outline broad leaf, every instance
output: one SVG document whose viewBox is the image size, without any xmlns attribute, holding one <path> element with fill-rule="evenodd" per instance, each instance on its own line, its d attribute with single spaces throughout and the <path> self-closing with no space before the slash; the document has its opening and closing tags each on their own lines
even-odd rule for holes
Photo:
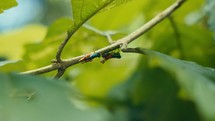
<svg viewBox="0 0 215 121">
<path fill-rule="evenodd" d="M 125 103 L 121 104 L 126 107 L 129 112 L 136 112 L 136 113 L 134 118 L 139 120 L 160 121 L 174 120 L 177 121 L 183 120 L 190 121 L 196 121 L 201 119 L 195 109 L 196 109 L 190 101 L 194 102 L 201 116 L 208 121 L 215 121 L 214 111 L 215 113 L 214 101 L 215 103 L 215 71 L 214 69 L 201 66 L 193 62 L 185 61 L 173 58 L 164 54 L 158 52 L 147 50 L 142 51 L 151 59 L 147 60 L 144 59 L 138 70 L 122 85 L 115 88 L 111 92 L 109 99 L 114 97 L 117 101 L 118 100 Z M 178 84 L 180 91 L 178 89 L 175 83 L 175 78 Z M 116 109 L 113 102 L 110 106 L 114 109 Z M 128 117 L 132 117 L 135 114 L 129 113 Z M 162 70 L 161 68 L 172 74 L 172 76 Z M 180 94 L 181 99 L 179 99 L 178 94 Z M 140 114 L 145 114 L 144 116 Z"/>
<path fill-rule="evenodd" d="M 21 59 L 24 53 L 24 45 L 31 43 L 37 43 L 41 41 L 44 37 L 47 30 L 48 29 L 44 26 L 39 24 L 33 24 L 35 25 L 30 25 L 14 30 L 13 30 L 9 32 L 1 33 L 0 36 L 0 46 L 1 44 L 0 52 L 0 56 L 6 57 L 7 59 L 12 60 L 10 59 L 14 60 Z"/>
<path fill-rule="evenodd" d="M 5 10 L 10 8 L 16 6 L 17 4 L 16 0 L 1 0 L 0 5 L 0 13 L 1 13 Z"/>
<path fill-rule="evenodd" d="M 84 108 L 84 105 L 81 105 L 81 103 L 77 103 L 74 105 L 75 98 L 79 97 L 80 95 L 66 83 L 63 81 L 52 80 L 39 77 L 30 76 L 26 76 L 14 74 L 0 74 L 0 120 L 3 121 L 69 121 L 73 120 L 78 121 L 84 121 L 88 120 L 99 121 L 103 121 L 110 116 L 108 112 L 102 109 L 94 109 Z M 83 109 L 79 109 L 80 105 Z"/>
<path fill-rule="evenodd" d="M 94 15 L 100 11 L 107 9 L 109 9 L 115 6 L 123 3 L 130 0 L 71 0 L 72 7 L 73 17 L 74 22 L 68 31 L 68 34 L 71 35 L 83 24 L 89 19 L 94 16 Z"/>
<path fill-rule="evenodd" d="M 215 100 L 215 70 L 211 68 L 209 68 L 203 67 L 195 63 L 181 60 L 177 59 L 171 57 L 157 52 L 152 51 L 148 51 L 146 52 L 152 59 L 151 61 L 155 64 L 160 66 L 165 69 L 172 74 L 177 79 L 178 83 L 182 90 L 186 93 L 187 97 L 188 98 L 194 102 L 201 113 L 206 119 L 211 120 L 215 120 L 215 108 L 214 104 Z"/>
<path fill-rule="evenodd" d="M 140 121 L 146 121 L 144 120 L 151 121 L 201 121 L 200 117 L 198 113 L 195 109 L 194 105 L 191 101 L 183 100 L 178 97 L 178 87 L 176 82 L 172 76 L 159 67 L 155 67 L 151 66 L 150 60 L 144 57 L 138 66 L 137 70 L 133 72 L 130 77 L 126 79 L 123 83 L 113 88 L 110 93 L 106 100 L 111 100 L 106 104 L 112 109 L 116 112 L 124 109 L 127 113 L 126 117 L 131 121 L 137 120 Z"/>
</svg>

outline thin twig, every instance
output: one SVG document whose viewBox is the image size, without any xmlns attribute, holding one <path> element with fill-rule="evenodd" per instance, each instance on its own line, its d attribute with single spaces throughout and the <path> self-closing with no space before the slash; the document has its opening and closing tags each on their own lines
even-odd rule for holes
<svg viewBox="0 0 215 121">
<path fill-rule="evenodd" d="M 169 20 L 174 32 L 176 41 L 177 43 L 178 48 L 180 51 L 181 55 L 181 59 L 185 59 L 185 54 L 181 40 L 181 36 L 178 28 L 176 23 L 175 22 L 174 18 L 171 16 L 167 17 L 169 18 Z"/>
<path fill-rule="evenodd" d="M 63 75 L 66 70 L 67 69 L 61 68 L 59 68 L 57 73 L 54 78 L 54 79 L 58 79 Z"/>
<path fill-rule="evenodd" d="M 105 35 L 109 43 L 109 44 L 113 44 L 114 42 L 110 34 L 111 33 L 106 33 L 106 35 Z"/>
<path fill-rule="evenodd" d="M 127 44 L 133 41 L 137 38 L 142 35 L 146 32 L 152 28 L 157 24 L 161 22 L 161 21 L 167 17 L 183 4 L 186 0 L 178 0 L 162 12 L 156 16 L 148 22 L 138 29 L 134 31 L 134 32 L 130 34 L 110 45 L 100 49 L 94 52 L 99 53 L 109 52 L 121 47 L 122 45 Z M 49 72 L 60 68 L 63 67 L 67 68 L 75 64 L 80 63 L 80 61 L 78 61 L 86 55 L 82 55 L 73 58 L 67 59 L 62 60 L 61 63 L 54 63 L 51 65 L 34 70 L 27 71 L 25 72 L 20 73 L 22 74 L 40 74 Z"/>
<path fill-rule="evenodd" d="M 115 31 L 102 31 L 98 29 L 87 24 L 84 24 L 83 27 L 87 28 L 87 29 L 92 31 L 107 38 L 107 39 L 109 43 L 109 44 L 113 44 L 114 42 L 111 37 L 113 35 L 119 33 Z"/>
<path fill-rule="evenodd" d="M 148 53 L 144 52 L 147 50 L 143 48 L 137 48 L 139 47 L 135 48 L 130 48 L 122 49 L 122 52 L 131 53 L 138 53 L 146 55 Z"/>
<path fill-rule="evenodd" d="M 66 38 L 65 39 L 60 45 L 57 52 L 56 57 L 56 62 L 57 62 L 61 63 L 62 59 L 61 61 L 61 54 L 64 47 L 71 37 L 72 35 L 71 34 L 67 34 Z"/>
</svg>

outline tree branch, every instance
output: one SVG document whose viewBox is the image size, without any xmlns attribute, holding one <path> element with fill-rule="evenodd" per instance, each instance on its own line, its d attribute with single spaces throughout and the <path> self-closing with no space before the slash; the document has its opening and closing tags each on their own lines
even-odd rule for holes
<svg viewBox="0 0 215 121">
<path fill-rule="evenodd" d="M 111 37 L 113 35 L 119 33 L 115 31 L 102 31 L 95 28 L 86 24 L 84 24 L 83 27 L 87 28 L 87 29 L 92 31 L 107 38 L 108 42 L 110 43 L 108 44 L 113 44 L 114 42 Z"/>
<path fill-rule="evenodd" d="M 73 27 L 72 31 L 68 32 L 70 31 L 67 31 L 67 35 L 65 39 L 64 38 L 64 42 L 63 40 L 59 47 L 56 55 L 56 62 L 62 63 L 60 62 L 62 62 L 61 55 L 64 48 L 69 40 L 76 31 L 88 20 L 98 12 L 107 6 L 111 3 L 115 1 L 113 0 L 108 1 L 106 4 L 105 4 L 95 11 L 84 20 L 76 25 L 75 24 L 74 22 L 74 29 Z"/>
<path fill-rule="evenodd" d="M 66 38 L 65 39 L 60 45 L 57 52 L 56 56 L 56 60 L 57 62 L 61 62 L 62 61 L 61 58 L 61 54 L 64 47 L 69 40 L 71 38 L 72 34 L 67 34 Z M 75 29 L 75 31 L 76 31 L 76 30 Z"/>
<path fill-rule="evenodd" d="M 54 79 L 58 79 L 63 75 L 66 70 L 67 69 L 61 68 L 59 68 L 57 73 L 54 77 Z"/>
<path fill-rule="evenodd" d="M 146 51 L 145 53 L 146 49 L 142 48 L 137 48 L 139 47 L 135 48 L 130 48 L 122 49 L 122 52 L 129 53 L 137 53 L 146 55 Z"/>
<path fill-rule="evenodd" d="M 160 22 L 171 14 L 183 4 L 186 0 L 178 0 L 170 6 L 159 14 L 153 18 L 141 27 L 130 34 L 126 36 L 125 37 L 120 39 L 114 43 L 110 45 L 100 49 L 94 52 L 98 53 L 102 53 L 109 52 L 121 47 L 122 45 L 126 45 L 145 33 L 146 32 L 151 29 Z M 37 69 L 24 72 L 20 73 L 23 74 L 41 74 L 46 73 L 51 71 L 56 70 L 63 67 L 66 68 L 67 68 L 73 65 L 80 63 L 80 61 L 78 61 L 86 55 L 82 55 L 72 58 L 68 59 L 60 60 L 62 62 L 58 63 L 60 61 L 58 60 L 57 59 L 57 63 L 52 63 L 54 64 L 50 65 Z M 60 57 L 60 53 L 59 55 L 58 57 Z M 59 51 L 60 52 L 61 54 L 61 51 Z"/>
</svg>

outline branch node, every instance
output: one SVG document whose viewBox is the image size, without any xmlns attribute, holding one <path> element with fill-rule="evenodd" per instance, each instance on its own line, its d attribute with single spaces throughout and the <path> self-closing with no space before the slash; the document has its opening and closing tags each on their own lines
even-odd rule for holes
<svg viewBox="0 0 215 121">
<path fill-rule="evenodd" d="M 126 42 L 122 44 L 121 43 L 120 48 L 122 50 L 127 49 L 128 43 Z"/>
<path fill-rule="evenodd" d="M 105 33 L 106 38 L 107 37 L 109 44 L 111 44 L 115 43 L 112 39 L 110 34 L 109 33 Z"/>
<path fill-rule="evenodd" d="M 63 77 L 63 75 L 66 70 L 65 68 L 59 68 L 57 73 L 54 78 L 55 79 L 59 79 L 62 75 Z"/>
<path fill-rule="evenodd" d="M 55 59 L 53 59 L 52 58 L 51 63 L 57 63 L 59 62 Z"/>
<path fill-rule="evenodd" d="M 64 48 L 67 43 L 71 37 L 72 35 L 67 33 L 67 35 L 65 39 L 60 45 L 57 52 L 56 57 L 56 61 L 58 62 L 62 62 L 61 55 Z"/>
</svg>

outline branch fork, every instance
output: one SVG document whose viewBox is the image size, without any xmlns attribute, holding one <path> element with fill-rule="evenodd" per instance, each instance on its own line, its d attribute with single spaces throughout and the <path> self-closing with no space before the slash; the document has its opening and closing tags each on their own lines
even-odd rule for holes
<svg viewBox="0 0 215 121">
<path fill-rule="evenodd" d="M 130 51 L 139 50 L 137 49 L 129 49 L 128 50 L 127 45 L 151 29 L 156 25 L 166 18 L 170 15 L 182 5 L 186 0 L 176 0 L 176 2 L 171 5 L 159 14 L 146 23 L 138 29 L 126 36 L 125 37 L 118 40 L 113 43 L 111 41 L 111 44 L 105 47 L 95 51 L 95 53 L 100 53 L 102 54 L 107 53 L 120 48 L 123 52 Z M 69 40 L 71 37 L 71 35 L 67 35 L 67 36 L 60 46 L 56 55 L 56 59 L 53 64 L 37 69 L 24 72 L 20 73 L 23 74 L 41 74 L 49 72 L 54 70 L 58 70 L 58 74 L 54 77 L 57 78 L 61 77 L 67 68 L 73 65 L 80 63 L 80 61 L 79 60 L 84 57 L 86 56 L 84 55 L 83 55 L 67 59 L 61 59 L 61 53 L 65 45 Z"/>
</svg>

